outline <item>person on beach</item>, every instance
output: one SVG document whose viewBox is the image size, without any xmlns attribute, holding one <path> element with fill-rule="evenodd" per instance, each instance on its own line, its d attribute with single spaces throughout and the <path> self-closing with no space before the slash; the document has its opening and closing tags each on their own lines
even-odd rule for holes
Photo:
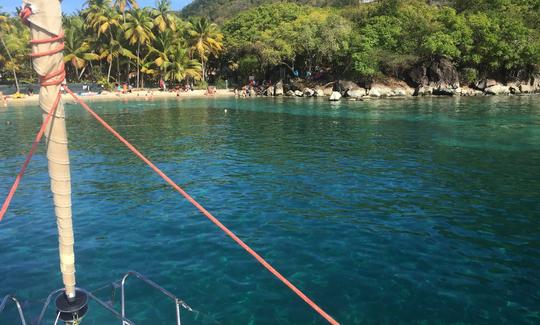
<svg viewBox="0 0 540 325">
<path fill-rule="evenodd" d="M 159 87 L 161 91 L 165 91 L 166 90 L 166 86 L 164 81 L 165 80 L 161 79 L 159 81 Z"/>
<path fill-rule="evenodd" d="M 206 91 L 205 95 L 211 96 L 215 95 L 215 93 L 216 91 L 214 86 L 208 86 Z"/>
<path fill-rule="evenodd" d="M 7 102 L 6 97 L 2 94 L 4 93 L 0 92 L 0 103 L 3 107 L 7 107 Z"/>
</svg>

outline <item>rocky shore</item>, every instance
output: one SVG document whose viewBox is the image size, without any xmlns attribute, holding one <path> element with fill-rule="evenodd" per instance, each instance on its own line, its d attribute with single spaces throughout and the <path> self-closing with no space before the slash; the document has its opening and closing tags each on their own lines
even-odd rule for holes
<svg viewBox="0 0 540 325">
<path fill-rule="evenodd" d="M 418 66 L 410 70 L 406 75 L 405 81 L 393 78 L 386 78 L 382 81 L 376 81 L 363 86 L 349 80 L 338 80 L 324 84 L 319 84 L 299 79 L 292 80 L 287 84 L 280 82 L 265 89 L 263 94 L 267 96 L 316 97 L 330 97 L 335 90 L 344 98 L 360 100 L 370 98 L 402 97 L 413 96 L 479 96 L 533 94 L 540 93 L 540 73 L 527 78 L 515 79 L 507 81 L 500 81 L 488 78 L 482 78 L 476 81 L 468 83 L 460 80 L 460 76 L 453 64 L 449 61 L 442 59 L 429 64 Z"/>
</svg>

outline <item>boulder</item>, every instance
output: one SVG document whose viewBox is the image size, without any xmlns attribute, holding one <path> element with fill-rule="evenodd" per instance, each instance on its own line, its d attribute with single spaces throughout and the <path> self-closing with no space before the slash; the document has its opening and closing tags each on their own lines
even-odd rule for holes
<svg viewBox="0 0 540 325">
<path fill-rule="evenodd" d="M 540 92 L 540 74 L 535 74 L 532 79 L 531 78 L 530 84 L 532 88 L 532 92 L 536 93 Z"/>
<path fill-rule="evenodd" d="M 341 89 L 343 93 L 345 93 L 350 90 L 357 90 L 362 89 L 360 86 L 355 83 L 351 81 L 344 80 L 340 80 L 339 82 L 339 86 Z"/>
<path fill-rule="evenodd" d="M 362 89 L 351 90 L 347 91 L 346 96 L 353 98 L 360 98 L 366 95 L 366 89 L 360 88 Z"/>
<path fill-rule="evenodd" d="M 257 95 L 256 91 L 254 91 L 256 90 L 252 88 L 250 91 L 250 97 L 256 97 Z"/>
<path fill-rule="evenodd" d="M 294 93 L 295 96 L 299 97 L 303 97 L 303 95 L 304 95 L 302 91 L 298 90 L 295 90 Z"/>
<path fill-rule="evenodd" d="M 369 91 L 368 95 L 372 97 L 385 97 L 392 96 L 393 94 L 393 89 L 388 86 L 381 84 L 373 84 L 369 90 Z"/>
<path fill-rule="evenodd" d="M 325 93 L 323 89 L 321 88 L 316 88 L 315 91 L 315 96 L 318 97 L 324 97 L 325 95 Z"/>
<path fill-rule="evenodd" d="M 323 90 L 324 96 L 331 96 L 331 95 L 333 91 L 333 87 L 329 86 L 331 87 L 325 87 Z"/>
<path fill-rule="evenodd" d="M 525 83 L 527 84 L 521 84 L 520 87 L 520 92 L 523 93 L 529 93 L 527 94 L 533 93 L 535 92 L 535 88 L 529 83 Z"/>
<path fill-rule="evenodd" d="M 433 87 L 429 86 L 421 86 L 416 89 L 415 94 L 417 96 L 428 96 L 433 94 Z"/>
<path fill-rule="evenodd" d="M 295 96 L 295 92 L 293 90 L 289 90 L 286 92 L 286 96 Z"/>
<path fill-rule="evenodd" d="M 275 89 L 274 86 L 269 86 L 265 91 L 265 95 L 268 96 L 273 96 L 274 94 Z"/>
<path fill-rule="evenodd" d="M 497 81 L 496 81 L 492 79 L 483 79 L 478 81 L 477 81 L 474 86 L 476 88 L 483 91 L 487 88 L 490 87 L 497 85 Z"/>
<path fill-rule="evenodd" d="M 485 88 L 484 92 L 487 94 L 492 95 L 500 95 L 509 94 L 510 92 L 510 90 L 508 86 L 506 86 L 499 84 L 495 84 L 495 85 Z"/>
<path fill-rule="evenodd" d="M 393 96 L 410 96 L 414 95 L 415 91 L 414 88 L 412 88 L 405 83 L 403 82 L 399 82 L 401 83 L 397 85 L 393 88 L 392 95 Z"/>
<path fill-rule="evenodd" d="M 466 86 L 459 88 L 461 93 L 458 93 L 462 96 L 478 96 L 483 95 L 483 92 L 476 89 L 471 88 L 467 86 Z"/>
<path fill-rule="evenodd" d="M 517 94 L 521 93 L 521 86 L 520 82 L 511 82 L 507 84 L 507 85 L 511 94 Z"/>
<path fill-rule="evenodd" d="M 284 88 L 283 83 L 281 80 L 275 84 L 274 89 L 274 95 L 276 96 L 280 96 L 284 94 Z"/>
<path fill-rule="evenodd" d="M 331 101 L 338 101 L 340 100 L 342 96 L 341 93 L 340 93 L 336 91 L 333 91 L 329 99 Z"/>
<path fill-rule="evenodd" d="M 315 91 L 313 89 L 309 88 L 305 88 L 303 91 L 303 95 L 307 97 L 311 97 L 315 95 Z"/>
<path fill-rule="evenodd" d="M 446 96 L 451 96 L 459 94 L 460 91 L 458 86 L 457 88 L 451 87 L 437 86 L 439 87 L 435 87 L 432 89 L 432 93 L 433 95 Z"/>
</svg>

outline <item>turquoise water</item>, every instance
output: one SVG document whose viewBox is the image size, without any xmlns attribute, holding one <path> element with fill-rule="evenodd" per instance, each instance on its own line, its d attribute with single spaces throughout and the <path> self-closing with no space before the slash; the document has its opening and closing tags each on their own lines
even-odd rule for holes
<svg viewBox="0 0 540 325">
<path fill-rule="evenodd" d="M 496 98 L 382 100 L 338 103 L 303 99 L 193 100 L 116 103 L 96 102 L 91 105 L 123 135 L 264 257 L 343 324 L 382 324 L 411 323 L 539 324 L 540 316 L 540 97 L 506 97 Z M 324 324 L 320 317 L 162 181 L 77 106 L 67 106 L 72 164 L 78 286 L 93 290 L 120 278 L 126 270 L 138 270 L 181 297 L 201 314 L 183 313 L 183 324 Z M 0 224 L 0 294 L 16 293 L 23 301 L 31 319 L 36 316 L 47 293 L 61 285 L 58 269 L 56 230 L 43 147 L 35 157 L 8 214 Z M 0 109 L 0 195 L 5 196 L 40 123 L 40 112 L 34 107 Z M 143 286 L 131 281 L 128 288 L 128 316 L 139 324 L 169 323 L 175 318 L 173 305 Z M 118 324 L 97 306 L 91 304 L 91 313 L 83 324 Z M 0 324 L 11 324 L 17 318 L 13 307 L 0 317 Z M 96 292 L 102 299 L 109 299 L 109 290 Z"/>
</svg>

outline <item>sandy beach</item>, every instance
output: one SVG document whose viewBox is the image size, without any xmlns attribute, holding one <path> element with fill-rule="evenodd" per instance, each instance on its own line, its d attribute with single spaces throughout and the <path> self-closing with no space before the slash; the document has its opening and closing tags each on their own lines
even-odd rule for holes
<svg viewBox="0 0 540 325">
<path fill-rule="evenodd" d="M 149 89 L 151 90 L 135 91 L 125 94 L 109 92 L 104 92 L 100 94 L 76 94 L 85 101 L 98 101 L 103 100 L 107 101 L 114 100 L 148 100 L 158 99 L 199 98 L 226 97 L 234 96 L 234 91 L 232 90 L 218 89 L 214 95 L 205 95 L 206 90 L 196 90 L 188 92 L 164 92 L 157 89 Z M 29 105 L 38 104 L 39 100 L 39 94 L 33 94 L 35 95 L 26 96 L 22 98 L 12 98 L 8 96 L 6 100 L 8 106 Z M 64 103 L 75 103 L 75 101 L 71 95 L 67 94 L 63 94 L 62 96 Z M 0 105 L 4 104 L 1 101 Z"/>
</svg>

